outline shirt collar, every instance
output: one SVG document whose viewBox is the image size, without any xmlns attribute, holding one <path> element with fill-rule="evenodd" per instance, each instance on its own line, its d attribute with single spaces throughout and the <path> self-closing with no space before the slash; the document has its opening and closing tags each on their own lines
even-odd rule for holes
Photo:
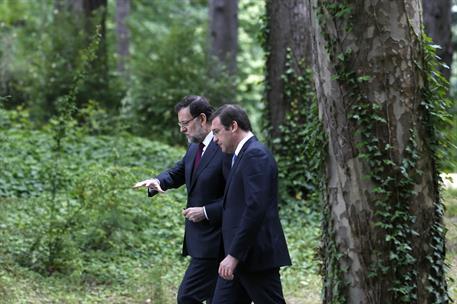
<svg viewBox="0 0 457 304">
<path fill-rule="evenodd" d="M 211 132 L 209 132 L 206 136 L 202 143 L 204 144 L 203 151 L 204 152 L 213 139 L 213 133 Z"/>
<path fill-rule="evenodd" d="M 250 130 L 247 135 L 241 140 L 237 146 L 237 147 L 234 154 L 237 156 L 244 145 L 250 138 L 254 136 L 254 135 Z"/>
</svg>

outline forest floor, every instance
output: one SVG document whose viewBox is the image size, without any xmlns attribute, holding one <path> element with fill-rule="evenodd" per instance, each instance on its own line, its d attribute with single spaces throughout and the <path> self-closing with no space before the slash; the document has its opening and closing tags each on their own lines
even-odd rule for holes
<svg viewBox="0 0 457 304">
<path fill-rule="evenodd" d="M 450 189 L 444 192 L 444 199 L 446 207 L 445 214 L 445 225 L 447 229 L 447 263 L 449 267 L 448 281 L 449 287 L 449 291 L 451 296 L 455 301 L 457 293 L 457 188 L 455 189 Z"/>
</svg>

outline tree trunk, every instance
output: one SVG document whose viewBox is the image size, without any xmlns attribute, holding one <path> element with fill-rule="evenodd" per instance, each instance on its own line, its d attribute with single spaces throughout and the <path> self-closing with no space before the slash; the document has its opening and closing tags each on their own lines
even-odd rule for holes
<svg viewBox="0 0 457 304">
<path fill-rule="evenodd" d="M 90 38 L 93 34 L 96 26 L 100 26 L 100 32 L 101 38 L 99 48 L 99 58 L 103 67 L 107 72 L 107 56 L 106 33 L 106 27 L 107 5 L 107 0 L 79 0 L 74 3 L 82 1 L 82 6 L 85 17 L 84 19 L 85 23 L 85 30 Z M 95 11 L 100 13 L 99 19 L 95 19 Z"/>
<path fill-rule="evenodd" d="M 423 6 L 425 29 L 428 35 L 433 39 L 434 43 L 439 45 L 442 47 L 437 52 L 438 56 L 442 58 L 442 61 L 450 68 L 441 68 L 441 71 L 447 80 L 449 81 L 451 73 L 452 57 L 453 53 L 451 24 L 452 18 L 452 0 L 422 0 Z"/>
<path fill-rule="evenodd" d="M 420 0 L 394 1 L 361 0 L 353 1 L 306 0 L 313 21 L 313 47 L 316 90 L 318 95 L 319 112 L 328 140 L 327 176 L 324 197 L 325 209 L 323 236 L 324 303 L 447 303 L 446 284 L 443 273 L 444 249 L 444 237 L 442 231 L 442 207 L 439 196 L 435 159 L 428 143 L 428 130 L 424 124 L 427 116 L 423 94 L 426 79 L 424 72 L 424 49 Z"/>
<path fill-rule="evenodd" d="M 279 126 L 283 123 L 287 113 L 290 109 L 291 97 L 286 93 L 285 82 L 287 79 L 287 74 L 303 75 L 306 69 L 311 67 L 312 58 L 309 28 L 310 26 L 305 0 L 285 0 L 281 1 L 269 0 L 266 3 L 268 35 L 267 33 L 267 67 L 266 86 L 267 114 L 271 129 L 270 135 L 272 139 L 280 137 Z"/>
<path fill-rule="evenodd" d="M 117 49 L 118 57 L 117 70 L 121 75 L 125 75 L 126 61 L 129 55 L 129 33 L 127 25 L 126 20 L 129 14 L 130 6 L 130 0 L 116 0 L 116 22 L 117 44 Z"/>
<path fill-rule="evenodd" d="M 211 49 L 210 50 L 211 55 L 215 56 L 227 69 L 230 75 L 235 75 L 237 66 L 236 62 L 238 43 L 238 0 L 209 0 L 209 20 L 210 42 Z"/>
<path fill-rule="evenodd" d="M 307 206 L 319 208 L 318 199 L 310 199 L 309 194 L 318 192 L 321 182 L 322 153 L 316 151 L 324 151 L 322 144 L 323 140 L 315 102 L 315 93 L 311 70 L 312 63 L 311 26 L 308 9 L 305 5 L 305 0 L 284 0 L 280 1 L 268 0 L 266 4 L 266 25 L 264 31 L 264 46 L 266 57 L 265 96 L 266 103 L 264 117 L 267 123 L 268 137 L 268 143 L 277 158 L 282 190 L 280 194 L 299 199 L 307 199 Z M 303 169 L 308 173 L 303 175 Z"/>
<path fill-rule="evenodd" d="M 90 39 L 93 39 L 96 32 L 97 26 L 99 29 L 99 43 L 96 52 L 97 57 L 88 72 L 92 76 L 87 79 L 86 85 L 85 91 L 91 94 L 87 96 L 80 96 L 84 103 L 88 102 L 88 99 L 92 99 L 104 105 L 105 107 L 110 108 L 115 107 L 110 97 L 108 66 L 108 60 L 106 36 L 107 0 L 73 0 L 72 5 L 73 11 L 81 18 L 80 25 L 84 30 L 87 46 L 91 43 Z"/>
</svg>

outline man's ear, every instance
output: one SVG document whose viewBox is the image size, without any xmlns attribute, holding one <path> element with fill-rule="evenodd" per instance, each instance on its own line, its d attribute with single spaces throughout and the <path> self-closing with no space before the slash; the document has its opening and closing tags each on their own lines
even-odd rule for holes
<svg viewBox="0 0 457 304">
<path fill-rule="evenodd" d="M 206 115 L 207 114 L 202 113 L 199 115 L 201 120 L 202 124 L 204 123 L 208 123 L 208 119 Z"/>
<path fill-rule="evenodd" d="M 231 131 L 233 133 L 237 131 L 238 127 L 238 125 L 236 121 L 233 121 L 231 127 L 232 128 Z"/>
</svg>

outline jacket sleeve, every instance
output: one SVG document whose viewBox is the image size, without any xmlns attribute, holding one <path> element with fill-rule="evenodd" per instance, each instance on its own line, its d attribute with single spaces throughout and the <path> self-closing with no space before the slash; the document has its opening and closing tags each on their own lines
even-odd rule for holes
<svg viewBox="0 0 457 304">
<path fill-rule="evenodd" d="M 204 205 L 206 213 L 208 217 L 208 220 L 210 224 L 216 226 L 220 226 L 222 221 L 222 214 L 223 198 L 207 203 L 205 206 Z"/>
<path fill-rule="evenodd" d="M 166 191 L 167 189 L 177 188 L 181 186 L 185 183 L 185 161 L 187 153 L 182 160 L 178 161 L 174 167 L 164 171 L 157 176 L 156 178 L 160 181 L 160 185 L 162 189 Z M 152 189 L 148 189 L 148 197 L 152 197 L 158 193 L 158 191 Z"/>
</svg>

